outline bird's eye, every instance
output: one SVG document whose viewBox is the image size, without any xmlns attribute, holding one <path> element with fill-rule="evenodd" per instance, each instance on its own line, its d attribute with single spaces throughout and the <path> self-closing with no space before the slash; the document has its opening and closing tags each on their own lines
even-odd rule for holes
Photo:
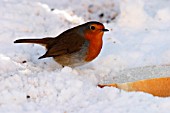
<svg viewBox="0 0 170 113">
<path fill-rule="evenodd" d="M 95 30 L 95 27 L 94 26 L 90 26 L 91 31 L 92 30 Z"/>
</svg>

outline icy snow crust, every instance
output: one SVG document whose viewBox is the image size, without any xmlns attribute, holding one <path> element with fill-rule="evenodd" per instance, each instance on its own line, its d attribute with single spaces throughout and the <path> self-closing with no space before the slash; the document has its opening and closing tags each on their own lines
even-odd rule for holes
<svg viewBox="0 0 170 113">
<path fill-rule="evenodd" d="M 30 0 L 1 0 L 0 3 L 0 60 L 0 113 L 169 113 L 170 109 L 170 98 L 163 98 L 153 97 L 152 95 L 140 92 L 130 92 L 130 93 L 114 88 L 106 87 L 102 89 L 96 86 L 98 83 L 105 82 L 125 82 L 148 78 L 164 76 L 170 76 L 170 66 L 152 66 L 155 65 L 161 65 L 170 64 L 170 0 L 93 0 L 95 1 L 87 0 Z M 67 67 L 63 68 L 50 58 L 48 59 L 38 60 L 38 57 L 44 54 L 45 50 L 42 46 L 31 44 L 14 44 L 13 41 L 20 38 L 41 38 L 47 36 L 56 36 L 65 30 L 74 26 L 75 26 L 91 20 L 96 20 L 104 23 L 106 27 L 111 31 L 104 34 L 104 46 L 99 57 L 92 62 L 86 65 L 74 68 Z"/>
</svg>

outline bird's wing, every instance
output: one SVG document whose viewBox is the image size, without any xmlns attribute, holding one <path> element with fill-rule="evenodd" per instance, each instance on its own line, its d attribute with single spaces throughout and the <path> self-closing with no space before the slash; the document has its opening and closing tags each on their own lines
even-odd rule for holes
<svg viewBox="0 0 170 113">
<path fill-rule="evenodd" d="M 52 47 L 48 47 L 47 50 L 47 51 L 42 57 L 41 55 L 40 60 L 41 58 L 50 57 L 59 56 L 65 54 L 69 54 L 80 50 L 82 46 L 85 42 L 85 41 L 84 37 L 81 36 L 76 33 L 69 33 L 61 35 L 60 35 L 51 46 Z"/>
</svg>

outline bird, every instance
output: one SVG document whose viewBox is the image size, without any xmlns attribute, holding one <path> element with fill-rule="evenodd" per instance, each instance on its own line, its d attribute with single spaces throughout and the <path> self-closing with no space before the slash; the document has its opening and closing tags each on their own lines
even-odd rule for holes
<svg viewBox="0 0 170 113">
<path fill-rule="evenodd" d="M 39 57 L 38 59 L 41 59 L 49 57 L 53 57 L 54 60 L 58 63 L 64 67 L 65 66 L 74 67 L 78 66 L 83 65 L 95 59 L 99 54 L 102 48 L 103 44 L 102 38 L 104 33 L 104 32 L 109 31 L 109 30 L 105 28 L 105 27 L 102 23 L 95 21 L 91 21 L 85 23 L 69 29 L 63 32 L 57 36 L 55 37 L 47 37 L 39 39 L 19 39 L 14 41 L 14 43 L 28 43 L 39 44 L 43 46 L 45 46 L 46 50 L 47 50 L 45 54 Z"/>
</svg>

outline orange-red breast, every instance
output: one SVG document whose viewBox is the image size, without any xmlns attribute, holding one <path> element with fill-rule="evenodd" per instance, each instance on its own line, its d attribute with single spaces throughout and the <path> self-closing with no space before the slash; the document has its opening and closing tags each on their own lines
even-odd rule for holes
<svg viewBox="0 0 170 113">
<path fill-rule="evenodd" d="M 106 29 L 102 23 L 94 21 L 92 21 L 86 23 L 67 30 L 55 37 L 48 37 L 40 39 L 20 39 L 13 42 L 16 43 L 33 43 L 40 44 L 46 47 L 47 51 L 43 56 L 39 57 L 39 59 L 45 58 L 48 57 L 53 57 L 55 60 L 57 62 L 63 66 L 72 66 L 70 67 L 81 65 L 90 61 L 97 57 L 101 50 L 102 46 L 102 39 L 103 33 L 110 30 Z"/>
</svg>

